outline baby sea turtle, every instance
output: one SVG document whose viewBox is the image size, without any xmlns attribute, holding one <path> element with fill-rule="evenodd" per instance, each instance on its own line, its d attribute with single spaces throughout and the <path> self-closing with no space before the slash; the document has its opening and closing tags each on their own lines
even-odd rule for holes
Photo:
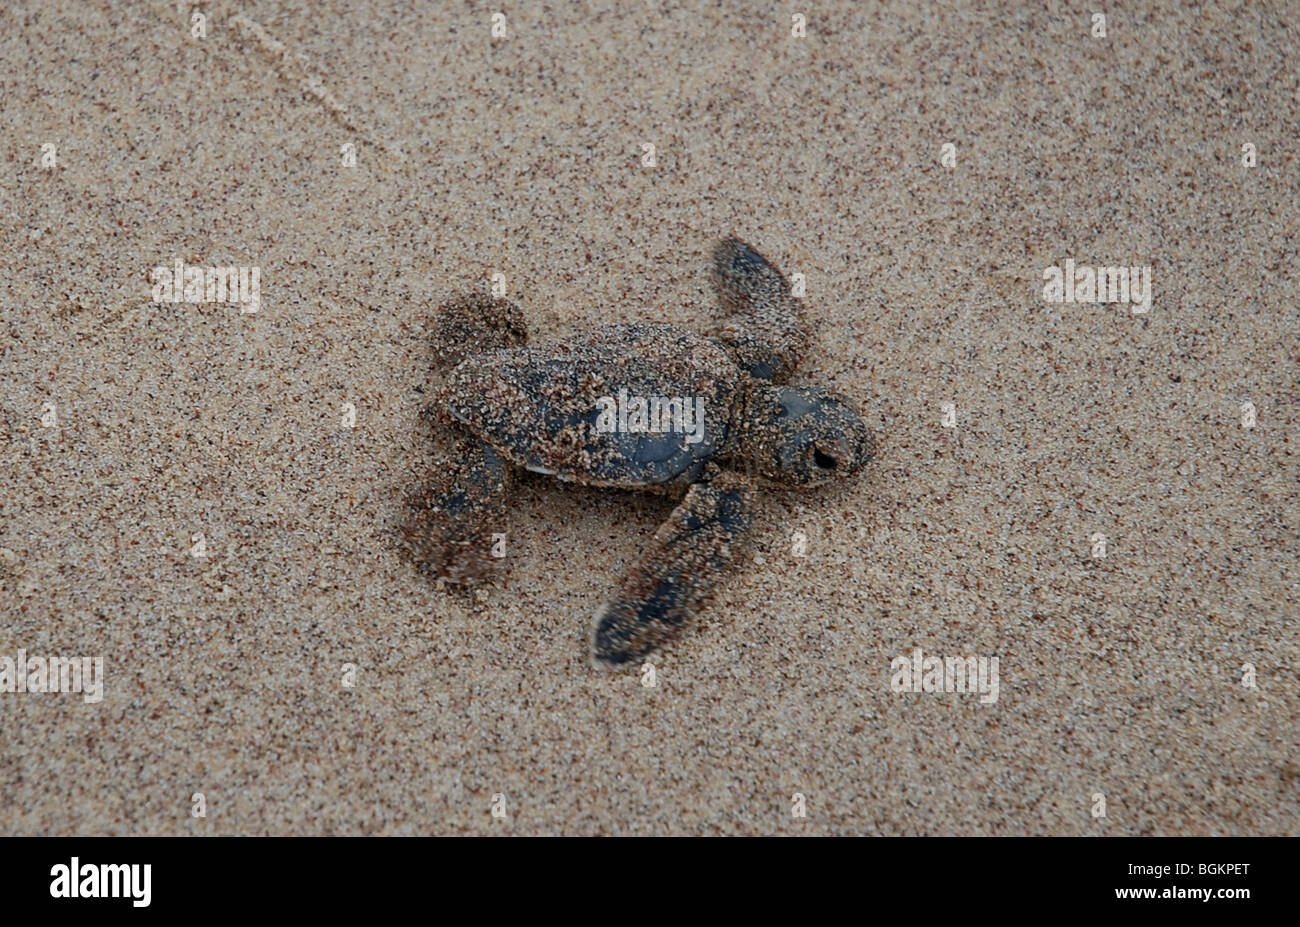
<svg viewBox="0 0 1300 927">
<path fill-rule="evenodd" d="M 418 556 L 449 582 L 466 582 L 481 575 L 492 562 L 493 535 L 504 534 L 505 506 L 513 471 L 522 468 L 580 484 L 634 490 L 656 490 L 685 495 L 593 622 L 592 647 L 597 666 L 616 666 L 643 658 L 678 630 L 739 558 L 750 524 L 755 486 L 806 489 L 853 475 L 874 453 L 873 435 L 847 401 L 824 389 L 785 385 L 809 342 L 799 303 L 781 272 L 748 245 L 732 237 L 719 245 L 713 254 L 713 278 L 727 318 L 713 338 L 661 323 L 612 324 L 540 346 L 527 346 L 522 313 L 507 300 L 470 296 L 445 305 L 436 320 L 439 357 L 445 365 L 455 363 L 434 413 L 457 432 L 457 447 L 439 468 L 412 532 Z"/>
</svg>

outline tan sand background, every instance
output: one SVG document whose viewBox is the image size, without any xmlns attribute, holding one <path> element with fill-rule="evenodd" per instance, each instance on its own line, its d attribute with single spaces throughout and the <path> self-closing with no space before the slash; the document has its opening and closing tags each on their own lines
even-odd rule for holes
<svg viewBox="0 0 1300 927">
<path fill-rule="evenodd" d="M 207 38 L 191 38 L 189 4 L 12 2 L 0 9 L 0 461 L 0 654 L 102 655 L 108 691 L 97 706 L 70 695 L 0 693 L 0 833 L 115 834 L 1298 834 L 1300 695 L 1297 684 L 1297 243 L 1300 10 L 1293 2 L 1202 4 L 476 4 L 206 2 Z M 596 322 L 657 318 L 703 329 L 717 317 L 704 269 L 714 241 L 734 232 L 791 272 L 804 272 L 816 344 L 801 377 L 855 396 L 878 431 L 880 458 L 851 485 L 820 494 L 763 496 L 750 563 L 657 663 L 658 687 L 588 669 L 587 622 L 672 504 L 660 498 L 523 481 L 513 512 L 505 574 L 477 599 L 441 591 L 404 560 L 394 535 L 432 457 L 428 318 L 439 301 L 503 273 L 536 338 Z M 260 266 L 263 309 L 150 302 L 150 270 L 175 261 Z M 1045 304 L 1042 270 L 1065 261 L 1153 266 L 1153 308 Z M 928 654 L 999 656 L 1001 698 L 891 692 L 889 661 L 919 646 Z M 1093 6 L 1109 13 L 1105 40 L 1090 35 Z M 506 12 L 507 37 L 490 38 L 493 9 Z M 57 145 L 57 168 L 40 168 L 42 143 Z M 955 403 L 957 429 L 942 428 L 942 403 Z M 807 37 L 790 36 L 796 11 L 808 14 Z M 793 793 L 807 796 L 807 818 L 791 817 Z M 193 793 L 205 794 L 207 818 L 191 817 Z M 202 532 L 208 557 L 187 552 Z"/>
</svg>

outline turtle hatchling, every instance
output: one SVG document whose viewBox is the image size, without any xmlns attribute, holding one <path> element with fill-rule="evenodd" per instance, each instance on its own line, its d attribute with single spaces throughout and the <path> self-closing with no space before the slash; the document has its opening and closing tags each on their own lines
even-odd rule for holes
<svg viewBox="0 0 1300 927">
<path fill-rule="evenodd" d="M 873 436 L 849 401 L 825 389 L 787 384 L 810 339 L 785 276 L 749 245 L 732 237 L 715 248 L 712 270 L 724 317 L 716 333 L 707 337 L 674 325 L 649 323 L 609 324 L 541 345 L 529 346 L 520 309 L 504 299 L 470 295 L 443 306 L 435 321 L 439 360 L 450 369 L 433 413 L 457 434 L 455 451 L 438 466 L 433 485 L 419 498 L 418 515 L 409 531 L 417 557 L 447 582 L 466 583 L 485 574 L 493 563 L 494 536 L 504 535 L 506 502 L 515 472 L 522 469 L 589 486 L 667 492 L 682 499 L 595 617 L 590 638 L 595 666 L 607 668 L 641 660 L 675 635 L 743 554 L 757 488 L 808 489 L 853 476 L 874 454 Z"/>
</svg>

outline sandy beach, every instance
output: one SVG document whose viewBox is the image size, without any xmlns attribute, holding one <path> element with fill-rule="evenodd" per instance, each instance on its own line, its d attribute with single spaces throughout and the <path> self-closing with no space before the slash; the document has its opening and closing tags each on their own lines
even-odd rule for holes
<svg viewBox="0 0 1300 927">
<path fill-rule="evenodd" d="M 1289 4 L 1106 4 L 1104 29 L 1080 5 L 819 3 L 430 5 L 396 2 L 16 2 L 0 10 L 0 741 L 0 834 L 1300 835 L 1300 452 L 1300 313 L 1297 309 L 1300 10 Z M 401 549 L 407 497 L 428 479 L 444 437 L 430 418 L 433 311 L 451 296 L 503 286 L 538 343 L 606 322 L 661 321 L 704 332 L 718 323 L 708 255 L 726 235 L 744 238 L 802 283 L 813 343 L 793 382 L 831 387 L 857 403 L 877 439 L 878 457 L 850 482 L 825 492 L 760 494 L 747 561 L 645 674 L 593 672 L 587 651 L 590 620 L 674 506 L 671 498 L 522 478 L 513 499 L 500 575 L 469 593 L 432 582 Z M 911 671 L 930 657 L 996 661 L 997 692 L 928 691 Z M 156 285 L 177 267 L 242 268 L 224 301 L 194 302 Z M 100 691 L 31 692 L 32 658 L 87 658 Z"/>
</svg>

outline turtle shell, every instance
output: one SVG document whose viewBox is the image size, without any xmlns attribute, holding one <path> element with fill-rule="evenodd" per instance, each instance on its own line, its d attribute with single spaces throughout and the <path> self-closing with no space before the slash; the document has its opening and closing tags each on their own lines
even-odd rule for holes
<svg viewBox="0 0 1300 927">
<path fill-rule="evenodd" d="M 579 483 L 626 488 L 696 480 L 708 461 L 726 449 L 733 416 L 742 396 L 744 375 L 721 346 L 692 332 L 667 325 L 636 323 L 604 326 L 570 338 L 538 346 L 506 348 L 468 358 L 452 371 L 446 392 L 449 414 L 517 466 Z"/>
</svg>

